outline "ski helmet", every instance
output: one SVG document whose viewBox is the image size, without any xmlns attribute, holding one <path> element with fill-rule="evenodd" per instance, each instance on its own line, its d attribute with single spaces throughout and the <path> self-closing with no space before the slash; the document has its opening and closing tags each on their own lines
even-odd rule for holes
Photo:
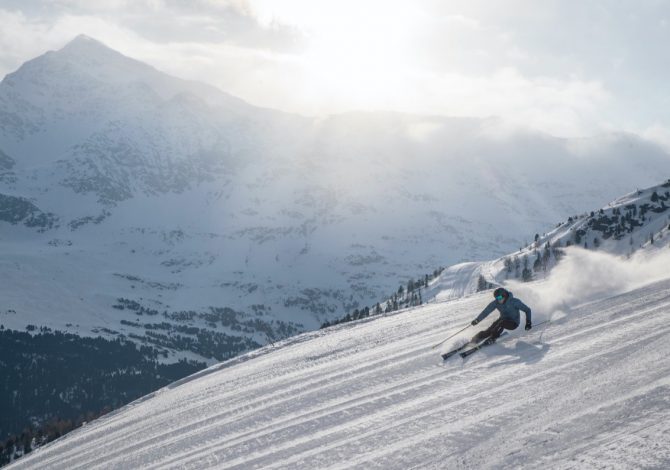
<svg viewBox="0 0 670 470">
<path fill-rule="evenodd" d="M 502 300 L 505 301 L 509 298 L 509 292 L 505 289 L 501 287 L 498 287 L 493 293 L 494 297 L 498 300 L 501 300 L 498 298 L 502 297 Z"/>
</svg>

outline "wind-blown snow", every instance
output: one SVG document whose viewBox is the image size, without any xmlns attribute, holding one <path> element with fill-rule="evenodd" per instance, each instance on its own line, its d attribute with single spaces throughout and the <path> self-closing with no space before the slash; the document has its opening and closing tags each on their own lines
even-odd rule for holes
<svg viewBox="0 0 670 470">
<path fill-rule="evenodd" d="M 528 300 L 539 312 L 562 312 L 571 306 L 609 296 L 613 296 L 668 277 L 670 262 L 670 249 L 652 253 L 641 251 L 629 259 L 603 252 L 586 250 L 578 248 L 564 249 L 569 255 L 554 268 L 546 281 L 530 284 L 512 281 L 506 284 L 516 295 Z"/>
<path fill-rule="evenodd" d="M 155 393 L 80 429 L 15 463 L 11 468 L 65 468 L 69 470 L 97 468 L 378 468 L 382 469 L 435 468 L 668 468 L 670 464 L 670 342 L 670 278 L 658 279 L 665 256 L 630 263 L 598 254 L 570 250 L 562 265 L 546 281 L 518 286 L 517 295 L 532 306 L 537 323 L 553 313 L 541 299 L 561 297 L 565 312 L 527 334 L 517 332 L 463 361 L 457 357 L 442 364 L 435 344 L 465 325 L 489 302 L 490 293 L 439 303 L 303 335 L 216 366 Z M 598 277 L 609 275 L 612 282 L 602 291 Z"/>
</svg>

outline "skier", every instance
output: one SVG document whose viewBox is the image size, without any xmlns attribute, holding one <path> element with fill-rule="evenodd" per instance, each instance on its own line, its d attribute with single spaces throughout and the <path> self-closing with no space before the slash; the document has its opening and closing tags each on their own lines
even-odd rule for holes
<svg viewBox="0 0 670 470">
<path fill-rule="evenodd" d="M 525 330 L 529 330 L 532 328 L 531 315 L 531 309 L 520 300 L 513 297 L 512 293 L 501 287 L 495 290 L 493 294 L 495 298 L 470 324 L 476 325 L 496 309 L 500 312 L 500 316 L 490 327 L 485 330 L 480 332 L 472 338 L 472 343 L 478 343 L 487 338 L 487 343 L 493 343 L 502 334 L 505 329 L 510 330 L 516 329 L 520 323 L 520 310 L 524 311 L 526 317 Z"/>
</svg>

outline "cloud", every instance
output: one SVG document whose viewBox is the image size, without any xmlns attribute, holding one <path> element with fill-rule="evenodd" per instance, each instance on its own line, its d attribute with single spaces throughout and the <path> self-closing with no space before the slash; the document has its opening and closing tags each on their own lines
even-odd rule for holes
<svg viewBox="0 0 670 470">
<path fill-rule="evenodd" d="M 461 14 L 455 14 L 453 15 L 445 15 L 442 19 L 447 26 L 457 25 L 458 26 L 463 26 L 470 29 L 475 30 L 481 30 L 481 23 L 477 20 L 471 17 L 466 16 Z"/>
<path fill-rule="evenodd" d="M 657 122 L 652 125 L 640 131 L 640 135 L 646 139 L 657 144 L 663 148 L 670 153 L 670 126 L 661 124 Z"/>
<path fill-rule="evenodd" d="M 82 0 L 56 0 L 48 3 L 31 0 L 20 2 L 9 0 L 2 11 L 20 15 L 23 21 L 18 24 L 25 26 L 27 21 L 31 26 L 43 29 L 57 29 L 64 18 L 81 18 L 80 27 L 90 20 L 94 24 L 104 23 L 159 44 L 182 42 L 208 43 L 212 45 L 232 44 L 253 49 L 258 48 L 283 52 L 301 48 L 302 35 L 295 29 L 276 22 L 261 24 L 247 0 L 195 0 L 187 2 L 176 0 L 104 0 L 93 2 Z M 73 31 L 73 36 L 84 31 Z"/>
<path fill-rule="evenodd" d="M 198 43 L 207 43 L 211 45 L 231 44 L 252 49 L 262 49 L 278 52 L 287 52 L 300 50 L 303 45 L 304 38 L 297 29 L 277 22 L 263 24 L 257 17 L 248 2 L 240 0 L 232 1 L 197 0 L 186 2 L 172 0 L 163 0 L 162 7 L 148 15 L 146 10 L 135 11 L 132 15 L 123 15 L 122 21 L 145 38 L 161 43 L 185 42 Z"/>
<path fill-rule="evenodd" d="M 669 69 L 661 48 L 649 46 L 670 42 L 670 7 L 654 2 L 634 7 L 617 2 L 604 11 L 598 1 L 539 2 L 515 0 L 502 4 L 479 0 L 365 1 L 316 2 L 304 0 L 104 0 L 95 3 L 84 0 L 5 0 L 0 8 L 0 74 L 5 74 L 46 50 L 59 48 L 81 32 L 99 39 L 111 47 L 179 77 L 207 81 L 254 104 L 307 114 L 327 114 L 362 109 L 460 116 L 500 116 L 515 126 L 532 127 L 556 136 L 578 137 L 614 130 L 636 131 L 667 147 L 669 140 L 670 104 L 664 79 Z"/>
<path fill-rule="evenodd" d="M 578 136 L 589 135 L 598 126 L 600 109 L 612 98 L 602 83 L 571 78 L 563 80 L 547 77 L 527 78 L 513 68 L 502 68 L 487 76 L 475 76 L 452 73 L 426 75 L 422 77 L 409 77 L 408 84 L 416 91 L 397 98 L 395 104 L 392 97 L 387 98 L 394 106 L 410 112 L 485 117 L 503 115 L 510 124 L 531 127 L 554 135 Z"/>
</svg>

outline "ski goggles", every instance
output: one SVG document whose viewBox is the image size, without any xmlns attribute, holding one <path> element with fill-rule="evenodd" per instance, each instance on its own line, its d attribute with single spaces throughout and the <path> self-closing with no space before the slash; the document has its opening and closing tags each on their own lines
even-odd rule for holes
<svg viewBox="0 0 670 470">
<path fill-rule="evenodd" d="M 502 302 L 504 300 L 504 296 L 503 295 L 499 295 L 495 297 L 497 301 Z"/>
</svg>

